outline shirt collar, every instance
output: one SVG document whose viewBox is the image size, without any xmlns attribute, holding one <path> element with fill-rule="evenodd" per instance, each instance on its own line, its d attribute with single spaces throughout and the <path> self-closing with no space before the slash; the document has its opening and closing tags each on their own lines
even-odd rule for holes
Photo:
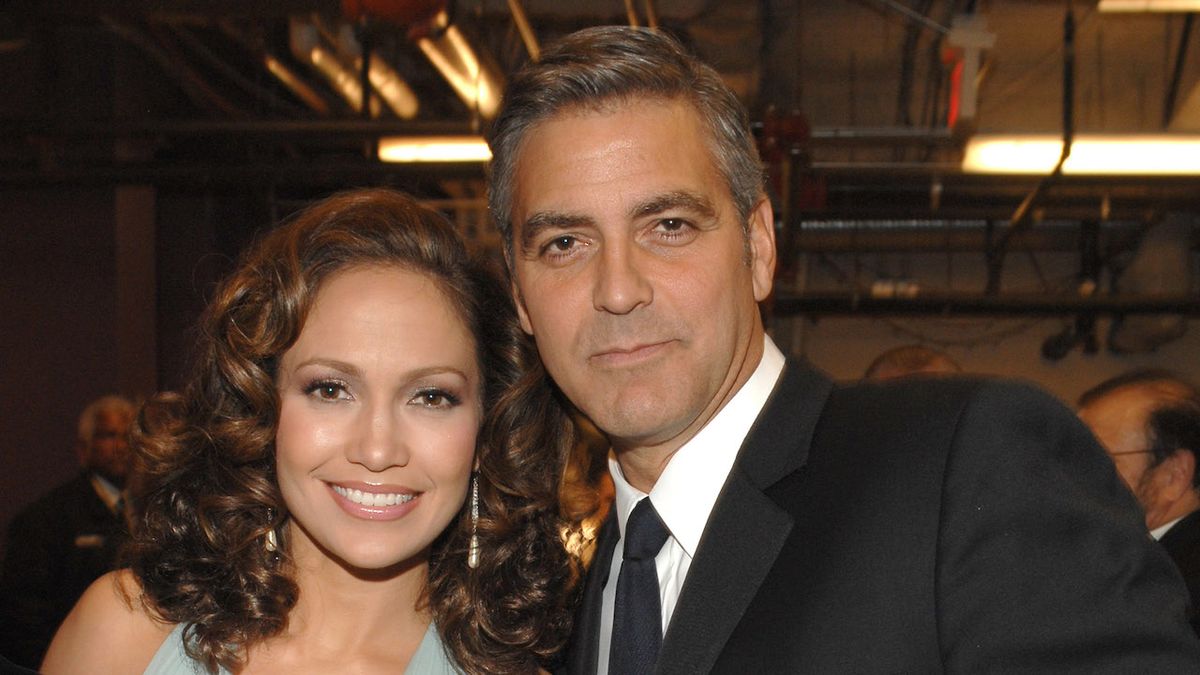
<svg viewBox="0 0 1200 675">
<path fill-rule="evenodd" d="M 1153 539 L 1160 540 L 1169 530 L 1186 516 L 1184 516 L 1173 520 L 1158 527 L 1150 531 L 1150 533 Z"/>
<path fill-rule="evenodd" d="M 111 482 L 99 474 L 94 472 L 88 475 L 94 490 L 110 511 L 117 511 L 117 505 L 122 497 L 122 491 Z"/>
<path fill-rule="evenodd" d="M 744 440 L 759 413 L 766 403 L 783 369 L 785 358 L 769 336 L 764 336 L 764 350 L 758 366 L 741 388 L 709 422 L 674 454 L 650 493 L 655 509 L 672 535 L 689 556 L 693 557 L 714 504 L 726 480 Z M 629 516 L 637 502 L 646 495 L 626 481 L 616 459 L 610 456 L 609 465 L 615 487 L 614 504 L 622 537 Z"/>
</svg>

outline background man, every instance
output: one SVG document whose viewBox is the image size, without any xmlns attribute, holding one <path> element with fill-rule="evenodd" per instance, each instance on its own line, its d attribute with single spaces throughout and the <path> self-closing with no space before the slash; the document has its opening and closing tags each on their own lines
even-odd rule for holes
<svg viewBox="0 0 1200 675">
<path fill-rule="evenodd" d="M 1192 598 L 1193 610 L 1200 608 L 1200 475 L 1197 471 L 1197 454 L 1200 450 L 1200 394 L 1194 386 L 1169 372 L 1142 370 L 1128 373 L 1103 382 L 1082 395 L 1079 402 L 1079 414 L 1109 453 L 1119 473 L 1144 509 L 1146 525 L 1172 558 L 1183 575 Z M 1193 614 L 1192 627 L 1200 635 L 1200 618 Z"/>
<path fill-rule="evenodd" d="M 135 408 L 127 399 L 108 395 L 89 404 L 79 416 L 77 450 L 83 470 L 75 479 L 60 485 L 18 514 L 12 521 L 7 532 L 5 560 L 0 575 L 0 653 L 21 666 L 37 668 L 58 626 L 91 582 L 113 568 L 117 550 L 127 534 L 121 492 L 131 464 L 127 437 Z"/>
<path fill-rule="evenodd" d="M 566 669 L 578 673 L 823 672 L 1200 672 L 1200 648 L 1185 621 L 1186 596 L 1166 556 L 1147 539 L 1134 503 L 1082 423 L 1049 396 L 1022 386 L 963 378 L 917 378 L 889 387 L 839 388 L 801 363 L 788 362 L 764 332 L 757 304 L 770 293 L 775 263 L 774 224 L 745 110 L 714 73 L 660 33 L 606 26 L 573 33 L 512 80 L 492 131 L 491 210 L 505 238 L 513 288 L 523 326 L 533 337 L 549 373 L 566 396 L 605 433 L 613 449 L 614 508 L 599 537 Z"/>
<path fill-rule="evenodd" d="M 945 375 L 962 373 L 962 369 L 960 365 L 943 352 L 921 345 L 906 345 L 887 350 L 875 358 L 865 371 L 863 378 L 870 381 L 879 381 L 914 375 Z"/>
</svg>

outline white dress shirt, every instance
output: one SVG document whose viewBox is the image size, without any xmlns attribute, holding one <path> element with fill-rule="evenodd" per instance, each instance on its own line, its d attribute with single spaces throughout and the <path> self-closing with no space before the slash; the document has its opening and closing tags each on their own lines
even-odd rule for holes
<svg viewBox="0 0 1200 675">
<path fill-rule="evenodd" d="M 123 500 L 124 496 L 123 492 L 107 479 L 97 473 L 94 472 L 89 475 L 89 479 L 92 486 L 97 495 L 114 515 L 122 515 L 120 506 Z"/>
<path fill-rule="evenodd" d="M 1161 539 L 1166 533 L 1186 516 L 1184 516 L 1179 518 L 1175 519 L 1156 528 L 1150 532 L 1153 539 L 1157 541 Z"/>
<path fill-rule="evenodd" d="M 716 500 L 727 478 L 745 438 L 775 386 L 784 366 L 784 356 L 769 337 L 765 337 L 763 356 L 750 378 L 708 424 L 682 446 L 669 461 L 649 494 L 655 509 L 671 534 L 655 559 L 658 575 L 664 635 L 671 618 L 693 557 Z M 606 673 L 608 668 L 617 581 L 622 561 L 623 539 L 617 543 L 612 559 L 608 581 L 603 591 L 599 643 L 598 673 Z M 615 487 L 614 507 L 622 537 L 630 514 L 639 500 L 647 496 L 627 482 L 616 459 L 609 457 L 609 466 Z"/>
</svg>

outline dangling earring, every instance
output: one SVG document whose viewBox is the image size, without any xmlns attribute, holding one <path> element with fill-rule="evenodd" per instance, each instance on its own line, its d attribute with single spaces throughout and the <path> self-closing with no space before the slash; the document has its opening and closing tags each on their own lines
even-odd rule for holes
<svg viewBox="0 0 1200 675">
<path fill-rule="evenodd" d="M 267 531 L 265 535 L 264 546 L 265 550 L 269 553 L 276 553 L 279 549 L 276 529 L 273 523 L 274 517 L 273 510 L 268 509 L 268 518 L 271 523 L 271 527 Z"/>
<path fill-rule="evenodd" d="M 469 544 L 468 559 L 468 566 L 473 569 L 477 568 L 479 563 L 479 543 L 477 533 L 479 509 L 478 499 L 478 475 L 474 473 L 472 477 L 471 500 L 470 508 L 472 532 Z"/>
</svg>

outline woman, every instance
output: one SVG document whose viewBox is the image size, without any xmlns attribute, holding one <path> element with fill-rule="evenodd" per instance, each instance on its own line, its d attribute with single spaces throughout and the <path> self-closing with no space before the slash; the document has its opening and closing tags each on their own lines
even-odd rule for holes
<svg viewBox="0 0 1200 675">
<path fill-rule="evenodd" d="M 137 429 L 144 498 L 127 570 L 108 575 L 92 586 L 63 624 L 43 664 L 44 673 L 113 672 L 184 672 L 195 663 L 211 672 L 454 672 L 530 672 L 548 660 L 566 639 L 578 566 L 560 544 L 565 524 L 558 507 L 558 486 L 576 432 L 541 375 L 539 362 L 520 330 L 505 290 L 470 262 L 463 245 L 443 218 L 393 191 L 367 190 L 338 195 L 309 209 L 258 243 L 220 290 L 204 316 L 198 375 L 181 397 L 163 398 L 143 412 Z"/>
</svg>

